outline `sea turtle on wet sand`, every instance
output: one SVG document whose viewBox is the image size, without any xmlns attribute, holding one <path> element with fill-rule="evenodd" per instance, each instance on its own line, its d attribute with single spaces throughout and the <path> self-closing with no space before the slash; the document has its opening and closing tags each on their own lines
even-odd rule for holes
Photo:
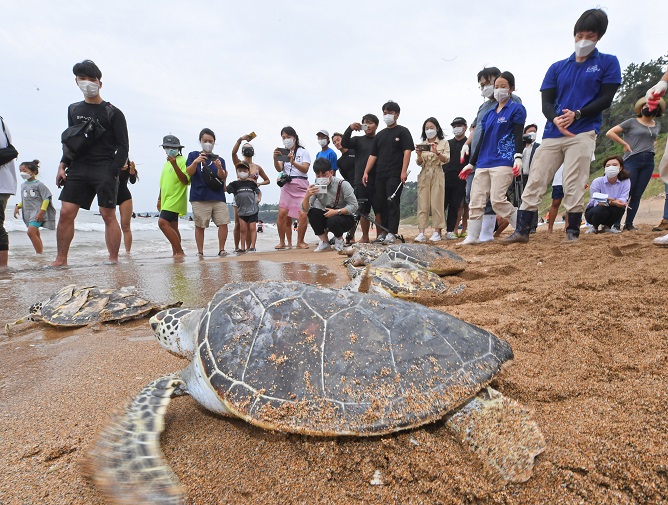
<svg viewBox="0 0 668 505">
<path fill-rule="evenodd" d="M 442 278 L 411 263 L 401 263 L 397 266 L 391 267 L 384 267 L 376 266 L 375 262 L 362 268 L 356 268 L 347 264 L 348 273 L 352 280 L 344 289 L 366 293 L 371 293 L 383 296 L 390 296 L 408 299 L 414 298 L 421 294 L 439 295 L 444 294 L 448 291 L 449 286 Z"/>
<path fill-rule="evenodd" d="M 149 322 L 161 347 L 190 361 L 183 370 L 153 380 L 103 431 L 85 460 L 84 471 L 111 501 L 122 503 L 185 503 L 179 482 L 165 463 L 158 441 L 171 398 L 187 393 L 207 409 L 220 415 L 240 418 L 262 429 L 313 436 L 378 436 L 414 428 L 450 416 L 444 424 L 506 480 L 525 481 L 531 476 L 534 457 L 545 449 L 544 439 L 528 410 L 488 388 L 489 383 L 514 356 L 509 344 L 492 334 L 445 313 L 413 303 L 292 282 L 233 283 L 219 290 L 205 309 L 170 309 L 154 315 Z"/>
<path fill-rule="evenodd" d="M 350 259 L 343 262 L 358 267 L 370 264 L 380 267 L 393 267 L 398 266 L 402 263 L 411 263 L 440 276 L 455 275 L 465 270 L 466 262 L 461 257 L 450 250 L 427 244 L 396 244 L 386 247 L 374 246 L 370 249 L 359 246 L 355 249 L 351 248 Z"/>
<path fill-rule="evenodd" d="M 15 326 L 27 321 L 43 322 L 56 327 L 78 327 L 97 322 L 121 322 L 146 316 L 152 313 L 172 307 L 180 306 L 181 302 L 163 305 L 157 305 L 137 295 L 135 288 L 131 286 L 114 289 L 99 288 L 94 286 L 86 286 L 68 285 L 52 295 L 48 300 L 36 303 L 31 306 L 28 314 L 13 323 L 9 323 L 4 327 L 8 335 Z"/>
</svg>

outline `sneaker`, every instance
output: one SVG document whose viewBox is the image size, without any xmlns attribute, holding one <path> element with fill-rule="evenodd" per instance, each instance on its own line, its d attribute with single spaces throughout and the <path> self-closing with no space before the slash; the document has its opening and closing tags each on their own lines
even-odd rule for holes
<svg viewBox="0 0 668 505">
<path fill-rule="evenodd" d="M 395 243 L 395 237 L 392 233 L 388 233 L 385 238 L 385 239 L 383 243 L 387 245 L 390 245 Z"/>
<path fill-rule="evenodd" d="M 371 243 L 384 243 L 385 239 L 386 239 L 386 235 L 384 234 L 379 236 Z"/>
<path fill-rule="evenodd" d="M 462 232 L 458 234 L 456 234 L 457 239 L 458 238 L 466 238 L 467 236 L 467 232 L 465 231 L 466 232 Z"/>
<path fill-rule="evenodd" d="M 459 237 L 456 236 L 454 232 L 447 232 L 445 236 L 445 239 L 448 240 L 455 240 Z"/>
<path fill-rule="evenodd" d="M 585 232 L 585 234 L 597 234 L 598 232 L 598 227 L 595 227 L 592 225 L 591 224 Z"/>
<path fill-rule="evenodd" d="M 617 234 L 621 233 L 621 230 L 616 226 L 614 225 L 611 227 L 604 226 L 602 230 L 604 233 L 608 233 Z"/>
<path fill-rule="evenodd" d="M 249 248 L 248 251 L 249 252 L 256 252 L 256 248 L 252 247 L 253 248 Z"/>
<path fill-rule="evenodd" d="M 427 241 L 425 234 L 422 232 L 420 232 L 414 241 L 416 242 L 423 243 Z"/>
<path fill-rule="evenodd" d="M 436 232 L 434 232 L 432 236 L 431 236 L 429 240 L 432 242 L 437 242 L 441 241 L 442 238 L 440 234 Z"/>
<path fill-rule="evenodd" d="M 662 247 L 668 247 L 668 234 L 661 237 L 659 237 L 653 240 L 653 244 Z"/>
<path fill-rule="evenodd" d="M 639 231 L 639 229 L 632 224 L 625 224 L 624 227 L 624 231 Z"/>
<path fill-rule="evenodd" d="M 322 252 L 324 251 L 331 250 L 331 246 L 328 241 L 321 241 L 315 249 L 314 252 Z"/>
<path fill-rule="evenodd" d="M 662 219 L 659 225 L 656 226 L 652 228 L 652 231 L 668 231 L 668 220 L 664 219 Z"/>
<path fill-rule="evenodd" d="M 334 249 L 339 252 L 343 250 L 344 244 L 344 240 L 341 236 L 340 238 L 335 238 Z"/>
<path fill-rule="evenodd" d="M 228 253 L 224 250 L 220 250 L 218 254 L 219 257 L 222 257 L 227 256 Z"/>
</svg>

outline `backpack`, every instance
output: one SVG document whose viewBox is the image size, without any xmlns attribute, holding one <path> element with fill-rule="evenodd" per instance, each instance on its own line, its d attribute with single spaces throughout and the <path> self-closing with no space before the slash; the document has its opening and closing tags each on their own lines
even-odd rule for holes
<svg viewBox="0 0 668 505">
<path fill-rule="evenodd" d="M 210 189 L 217 192 L 225 189 L 225 182 L 217 176 L 217 171 L 213 172 L 206 164 L 202 163 L 202 177 L 204 182 L 207 186 Z"/>
<path fill-rule="evenodd" d="M 84 152 L 98 139 L 106 130 L 96 117 L 92 117 L 81 123 L 69 127 L 62 133 L 61 138 L 64 156 L 71 161 Z M 78 102 L 70 105 L 68 109 L 68 116 L 73 123 L 74 121 L 75 108 L 82 102 Z M 113 106 L 108 102 L 105 107 L 108 120 L 111 124 L 113 116 Z"/>
<path fill-rule="evenodd" d="M 4 165 L 17 158 L 19 153 L 15 148 L 10 142 L 5 129 L 3 117 L 0 117 L 0 123 L 2 123 L 2 127 L 3 133 L 7 140 L 7 147 L 0 149 L 0 166 Z"/>
</svg>

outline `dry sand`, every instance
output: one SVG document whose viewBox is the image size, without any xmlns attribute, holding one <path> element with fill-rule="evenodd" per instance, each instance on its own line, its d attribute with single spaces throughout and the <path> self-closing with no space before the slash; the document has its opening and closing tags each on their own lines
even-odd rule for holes
<svg viewBox="0 0 668 505">
<path fill-rule="evenodd" d="M 668 337 L 666 331 L 668 249 L 653 247 L 651 225 L 660 221 L 663 199 L 645 203 L 637 220 L 642 231 L 617 235 L 584 235 L 578 245 L 561 245 L 561 230 L 551 235 L 540 229 L 528 245 L 489 245 L 455 249 L 469 262 L 468 269 L 450 282 L 467 284 L 464 293 L 425 302 L 493 332 L 512 344 L 516 363 L 494 384 L 500 391 L 533 409 L 549 448 L 538 458 L 533 476 L 527 483 L 502 486 L 489 478 L 478 461 L 439 424 L 388 437 L 323 439 L 266 432 L 239 421 L 219 418 L 204 411 L 190 397 L 176 398 L 168 408 L 162 444 L 167 460 L 187 490 L 190 504 L 352 503 L 478 503 L 485 504 L 564 503 L 655 504 L 668 502 Z M 136 394 L 149 380 L 183 367 L 185 363 L 160 349 L 150 336 L 146 319 L 122 324 L 62 331 L 33 327 L 16 337 L 0 339 L 0 504 L 101 504 L 99 493 L 81 476 L 80 461 L 114 408 Z M 181 297 L 187 306 L 202 306 L 222 283 L 245 276 L 283 278 L 340 286 L 347 282 L 340 255 L 295 250 L 177 265 L 145 264 L 141 277 L 124 265 L 51 271 L 2 283 L 0 322 L 16 319 L 32 301 L 21 285 L 30 281 L 34 293 L 46 295 L 68 282 L 95 282 L 111 287 L 134 283 L 160 302 Z M 376 470 L 383 485 L 370 485 Z M 263 260 L 292 263 L 269 267 Z M 418 231 L 406 228 L 406 236 Z"/>
</svg>

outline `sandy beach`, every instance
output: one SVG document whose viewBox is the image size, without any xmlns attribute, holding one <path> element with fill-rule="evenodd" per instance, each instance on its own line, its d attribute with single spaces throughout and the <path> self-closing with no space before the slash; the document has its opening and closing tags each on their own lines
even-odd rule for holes
<svg viewBox="0 0 668 505">
<path fill-rule="evenodd" d="M 528 245 L 503 246 L 496 243 L 461 249 L 442 242 L 469 262 L 466 271 L 448 282 L 467 285 L 462 293 L 422 301 L 490 331 L 512 344 L 516 361 L 494 384 L 497 389 L 532 409 L 549 446 L 537 459 L 533 477 L 527 483 L 502 485 L 490 477 L 479 462 L 439 423 L 384 438 L 317 438 L 266 432 L 240 421 L 220 418 L 205 411 L 189 397 L 176 398 L 168 407 L 162 445 L 167 461 L 185 487 L 191 504 L 347 504 L 352 503 L 441 504 L 658 504 L 668 502 L 668 337 L 666 323 L 668 250 L 652 246 L 652 227 L 661 220 L 664 198 L 643 201 L 636 223 L 639 233 L 583 235 L 577 245 L 563 246 L 561 227 L 551 235 L 541 226 Z M 100 493 L 82 476 L 81 461 L 110 415 L 155 377 L 183 368 L 186 363 L 162 350 L 153 338 L 147 320 L 62 331 L 32 324 L 13 337 L 0 336 L 0 504 L 102 504 Z M 223 284 L 239 280 L 286 279 L 340 288 L 348 281 L 341 257 L 334 252 L 315 254 L 312 249 L 266 252 L 176 263 L 167 257 L 124 257 L 118 266 L 95 262 L 61 270 L 20 268 L 0 275 L 0 321 L 3 325 L 24 315 L 30 304 L 71 283 L 116 287 L 134 285 L 155 302 L 183 301 L 185 307 L 202 307 Z M 406 237 L 417 236 L 417 228 L 403 227 Z M 378 470 L 383 486 L 369 484 Z"/>
</svg>

